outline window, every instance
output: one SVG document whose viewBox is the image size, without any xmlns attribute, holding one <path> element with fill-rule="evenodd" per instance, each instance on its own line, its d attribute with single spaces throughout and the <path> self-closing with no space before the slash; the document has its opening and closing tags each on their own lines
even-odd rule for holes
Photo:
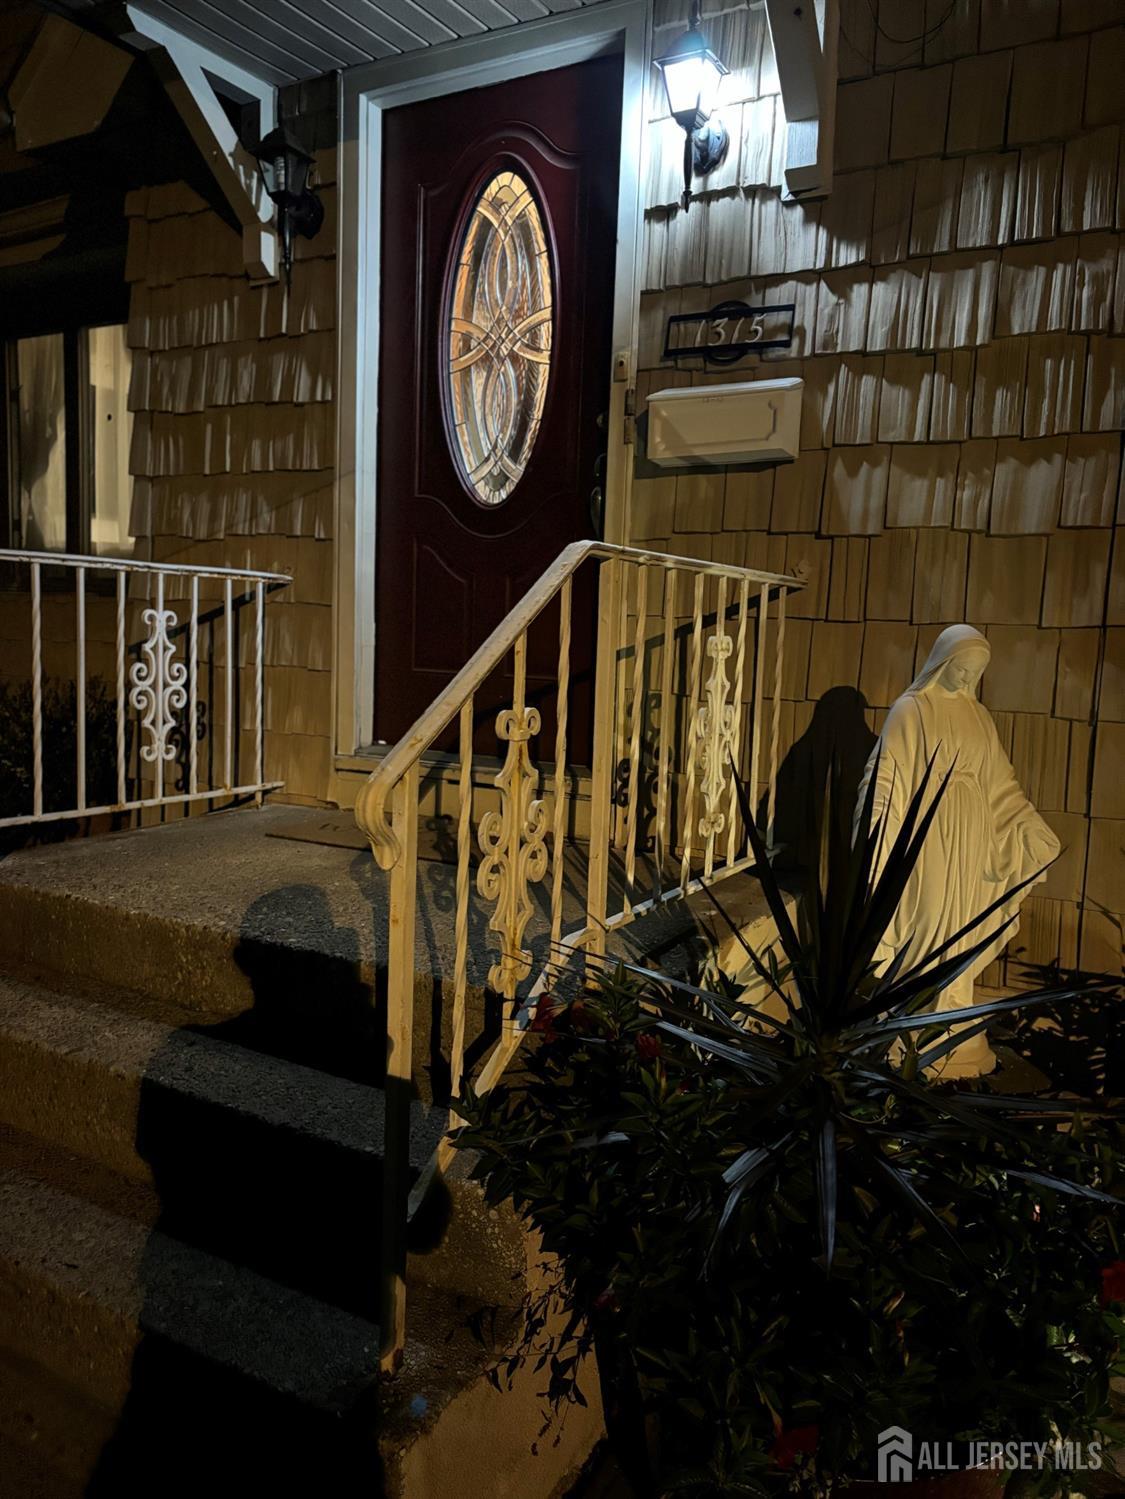
<svg viewBox="0 0 1125 1499">
<path fill-rule="evenodd" d="M 515 488 L 526 469 L 541 423 L 551 362 L 553 291 L 549 254 L 542 216 L 528 185 L 513 171 L 495 175 L 482 190 L 471 215 L 453 270 L 448 338 L 447 413 L 452 430 L 451 449 L 462 474 L 479 503 L 491 506 L 501 504 Z"/>
<path fill-rule="evenodd" d="M 129 455 L 132 427 L 128 396 L 131 361 L 123 324 L 22 337 L 6 345 L 4 367 L 6 421 L 2 435 L 7 445 L 7 527 L 10 544 L 27 549 L 118 556 L 131 552 Z"/>
</svg>

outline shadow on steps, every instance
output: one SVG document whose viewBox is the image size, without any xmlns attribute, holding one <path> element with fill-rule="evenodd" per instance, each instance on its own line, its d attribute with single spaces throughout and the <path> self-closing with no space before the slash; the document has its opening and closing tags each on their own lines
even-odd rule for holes
<svg viewBox="0 0 1125 1499">
<path fill-rule="evenodd" d="M 140 1087 L 136 1150 L 149 1164 L 160 1211 L 138 1269 L 145 1300 L 128 1393 L 114 1432 L 102 1452 L 87 1493 L 109 1499 L 152 1493 L 157 1474 L 175 1475 L 174 1491 L 246 1484 L 254 1491 L 379 1495 L 385 1490 L 379 1451 L 374 1343 L 342 1349 L 336 1308 L 362 1320 L 372 1335 L 377 1314 L 382 1169 L 381 1140 L 361 1137 L 347 1150 L 328 1129 L 322 1136 L 295 1119 L 291 1130 L 247 1113 L 232 1121 L 230 1110 L 166 1084 L 183 1055 L 205 1036 L 367 1085 L 383 1083 L 385 1022 L 361 978 L 357 935 L 334 928 L 331 959 L 270 944 L 259 936 L 302 902 L 331 927 L 326 900 L 317 888 L 289 886 L 261 897 L 250 908 L 235 958 L 252 983 L 253 1007 L 216 1025 L 183 1027 L 168 1039 Z M 243 1284 L 222 1276 L 179 1285 L 169 1259 L 169 1243 L 194 1245 L 218 1257 L 211 1264 L 253 1268 Z M 296 1327 L 269 1305 L 252 1305 L 257 1276 L 313 1298 Z M 320 1305 L 324 1326 L 308 1326 Z"/>
<path fill-rule="evenodd" d="M 153 1494 L 224 1493 L 328 1494 L 376 1499 L 385 1493 L 383 1466 L 378 1447 L 375 1384 L 360 1394 L 350 1411 L 336 1413 L 310 1408 L 231 1371 L 218 1369 L 208 1358 L 194 1355 L 152 1333 L 145 1333 L 134 1357 L 131 1388 L 113 1434 L 103 1450 L 86 1492 L 93 1499 L 146 1499 Z"/>
</svg>

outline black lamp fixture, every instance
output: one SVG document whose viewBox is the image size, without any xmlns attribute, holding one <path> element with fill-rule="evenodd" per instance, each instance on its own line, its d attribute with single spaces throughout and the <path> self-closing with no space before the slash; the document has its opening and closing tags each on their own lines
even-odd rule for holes
<svg viewBox="0 0 1125 1499">
<path fill-rule="evenodd" d="M 290 278 L 295 233 L 311 239 L 321 227 L 324 215 L 323 203 L 308 183 L 314 157 L 300 145 L 288 124 L 282 124 L 270 131 L 259 143 L 256 153 L 266 193 L 277 207 L 279 224 L 282 264 L 288 284 Z"/>
<path fill-rule="evenodd" d="M 670 112 L 685 132 L 683 208 L 687 209 L 691 201 L 693 175 L 704 175 L 715 169 L 724 159 L 728 146 L 728 133 L 721 121 L 712 118 L 720 80 L 730 71 L 709 45 L 701 30 L 699 0 L 693 0 L 689 28 L 666 53 L 654 60 L 654 65 L 661 70 Z"/>
</svg>

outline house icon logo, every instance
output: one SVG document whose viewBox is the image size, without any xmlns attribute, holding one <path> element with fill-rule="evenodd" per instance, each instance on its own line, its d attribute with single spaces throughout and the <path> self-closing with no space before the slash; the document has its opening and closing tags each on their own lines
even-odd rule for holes
<svg viewBox="0 0 1125 1499">
<path fill-rule="evenodd" d="M 907 1431 L 895 1425 L 879 1433 L 877 1451 L 877 1476 L 880 1483 L 911 1483 L 913 1476 L 913 1436 Z"/>
</svg>

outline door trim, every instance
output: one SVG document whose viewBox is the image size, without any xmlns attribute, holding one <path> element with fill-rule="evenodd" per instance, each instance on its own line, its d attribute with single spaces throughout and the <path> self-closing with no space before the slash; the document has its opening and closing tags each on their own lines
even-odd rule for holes
<svg viewBox="0 0 1125 1499">
<path fill-rule="evenodd" d="M 626 392 L 635 379 L 645 134 L 643 123 L 651 6 L 647 0 L 601 0 L 577 10 L 346 70 L 340 75 L 338 167 L 339 196 L 337 330 L 337 383 L 333 677 L 334 762 L 338 771 L 371 745 L 374 709 L 377 456 L 382 120 L 383 110 L 577 63 L 613 52 L 624 56 L 613 325 L 609 442 L 607 456 L 605 539 L 624 541 L 632 465 L 626 438 Z"/>
</svg>

